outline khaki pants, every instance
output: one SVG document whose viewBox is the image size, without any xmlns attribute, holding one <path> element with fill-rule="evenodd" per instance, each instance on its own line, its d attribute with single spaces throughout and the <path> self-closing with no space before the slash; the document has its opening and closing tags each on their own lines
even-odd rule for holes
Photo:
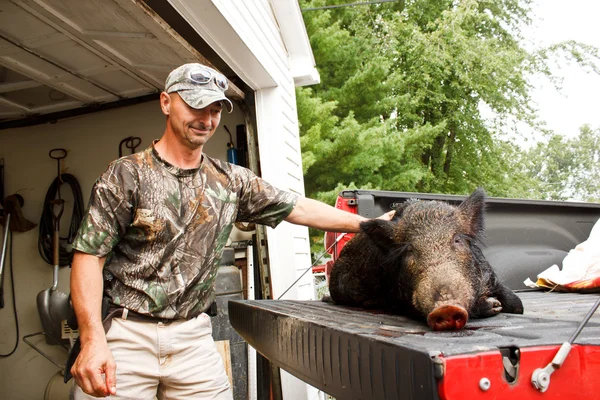
<svg viewBox="0 0 600 400">
<path fill-rule="evenodd" d="M 114 318 L 106 337 L 116 363 L 117 394 L 108 399 L 134 399 L 138 400 L 169 399 L 206 399 L 231 400 L 232 396 L 227 375 L 221 357 L 216 348 L 212 336 L 212 329 L 210 317 L 204 313 L 197 317 L 188 321 L 176 321 L 168 324 L 125 320 L 118 317 Z M 80 388 L 76 387 L 75 400 L 95 398 L 85 394 Z"/>
</svg>

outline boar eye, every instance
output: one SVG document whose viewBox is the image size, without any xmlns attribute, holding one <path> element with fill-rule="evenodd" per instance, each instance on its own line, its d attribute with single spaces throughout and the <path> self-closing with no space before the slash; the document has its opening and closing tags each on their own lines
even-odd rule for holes
<svg viewBox="0 0 600 400">
<path fill-rule="evenodd" d="M 453 240 L 454 244 L 457 245 L 464 245 L 464 240 L 460 235 L 456 235 Z"/>
</svg>

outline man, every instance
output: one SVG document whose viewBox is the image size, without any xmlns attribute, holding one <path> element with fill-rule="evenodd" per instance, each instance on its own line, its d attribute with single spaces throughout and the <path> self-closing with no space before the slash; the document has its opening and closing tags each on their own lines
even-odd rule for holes
<svg viewBox="0 0 600 400">
<path fill-rule="evenodd" d="M 167 119 L 163 136 L 145 151 L 115 160 L 93 187 L 88 210 L 73 246 L 76 251 L 72 263 L 71 292 L 80 332 L 81 350 L 71 370 L 78 386 L 76 398 L 101 397 L 141 399 L 168 398 L 200 398 L 231 399 L 232 395 L 221 359 L 212 340 L 210 319 L 206 313 L 214 299 L 214 282 L 223 248 L 236 221 L 261 223 L 274 227 L 283 220 L 329 231 L 357 232 L 364 218 L 275 188 L 244 168 L 217 160 L 203 154 L 203 146 L 217 130 L 224 106 L 230 113 L 233 105 L 226 97 L 227 79 L 217 71 L 200 64 L 186 64 L 172 71 L 160 96 L 160 106 Z M 110 304 L 110 312 L 103 325 L 101 313 L 103 295 Z"/>
</svg>

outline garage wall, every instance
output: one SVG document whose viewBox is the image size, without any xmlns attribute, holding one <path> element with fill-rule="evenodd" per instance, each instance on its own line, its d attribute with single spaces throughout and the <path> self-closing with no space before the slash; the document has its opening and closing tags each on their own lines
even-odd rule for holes
<svg viewBox="0 0 600 400">
<path fill-rule="evenodd" d="M 94 181 L 118 155 L 118 143 L 127 136 L 138 136 L 143 140 L 139 150 L 149 146 L 152 140 L 160 138 L 164 129 L 165 119 L 157 101 L 77 117 L 55 123 L 0 131 L 0 158 L 5 158 L 5 195 L 20 193 L 25 199 L 23 215 L 32 222 L 39 223 L 46 193 L 56 174 L 56 161 L 49 158 L 48 153 L 51 149 L 61 147 L 68 150 L 68 156 L 65 161 L 66 172 L 73 174 L 79 180 L 86 205 Z M 14 275 L 17 309 L 21 339 L 24 335 L 42 331 L 36 306 L 36 294 L 52 285 L 52 267 L 44 262 L 38 252 L 38 227 L 31 231 L 13 234 Z M 59 369 L 20 339 L 19 347 L 15 354 L 7 358 L 0 358 L 0 394 L 1 399 L 20 400 L 43 399 L 46 384 Z M 10 283 L 10 268 L 7 260 L 4 272 L 5 308 L 0 309 L 0 354 L 11 352 L 15 342 L 15 327 L 12 308 L 12 289 Z M 235 125 L 245 122 L 238 109 L 231 114 L 224 114 L 220 127 L 205 147 L 205 153 L 225 160 L 229 136 L 223 128 L 225 124 L 235 136 Z M 70 222 L 72 206 L 69 185 L 62 185 L 61 192 L 67 201 L 61 223 L 63 229 Z M 55 346 L 46 345 L 39 336 L 40 348 L 47 351 L 61 363 L 65 362 L 66 354 Z M 69 267 L 62 267 L 60 273 L 58 290 L 69 294 Z M 235 241 L 240 238 L 242 234 L 236 233 Z"/>
</svg>

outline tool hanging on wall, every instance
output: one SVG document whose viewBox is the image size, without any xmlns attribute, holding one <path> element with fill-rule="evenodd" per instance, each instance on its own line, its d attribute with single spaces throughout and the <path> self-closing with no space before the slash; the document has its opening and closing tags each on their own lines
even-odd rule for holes
<svg viewBox="0 0 600 400">
<path fill-rule="evenodd" d="M 71 189 L 73 202 L 72 214 L 67 237 L 61 238 L 63 242 L 66 241 L 66 245 L 59 244 L 58 252 L 59 256 L 59 266 L 66 266 L 71 264 L 73 253 L 67 248 L 74 240 L 83 216 L 84 208 L 83 198 L 80 186 L 77 179 L 71 174 L 61 172 L 60 167 L 56 177 L 46 193 L 43 211 L 40 220 L 38 247 L 41 256 L 46 263 L 53 265 L 53 237 L 55 229 L 55 223 L 54 208 L 57 203 L 57 198 L 61 198 L 60 190 L 63 183 L 69 185 Z M 51 159 L 57 159 L 52 156 L 63 155 L 62 151 L 66 157 L 66 151 L 63 149 L 55 149 L 51 151 Z M 58 161 L 60 166 L 60 158 Z"/>
<path fill-rule="evenodd" d="M 124 144 L 126 148 L 130 149 L 130 154 L 134 154 L 136 152 L 136 148 L 141 144 L 141 137 L 136 137 L 131 136 L 124 138 L 119 144 L 119 158 L 123 157 L 123 146 Z"/>
<path fill-rule="evenodd" d="M 52 149 L 49 153 L 50 158 L 57 161 L 57 175 L 46 195 L 43 212 L 40 223 L 38 246 L 40 254 L 45 261 L 53 266 L 53 281 L 52 286 L 38 293 L 37 298 L 38 311 L 46 339 L 46 344 L 59 344 L 61 339 L 61 322 L 67 319 L 69 308 L 69 301 L 67 295 L 57 290 L 58 284 L 58 275 L 60 266 L 70 265 L 73 254 L 60 244 L 60 222 L 64 209 L 65 201 L 61 196 L 60 188 L 63 183 L 69 183 L 73 192 L 73 212 L 68 235 L 65 239 L 69 245 L 74 239 L 82 219 L 84 210 L 82 194 L 76 178 L 70 174 L 62 173 L 61 163 L 67 156 L 66 149 Z"/>
<path fill-rule="evenodd" d="M 4 279 L 3 270 L 6 248 L 9 232 L 9 224 L 10 226 L 10 232 L 24 232 L 34 228 L 36 224 L 29 221 L 24 218 L 21 212 L 21 208 L 24 203 L 23 197 L 17 194 L 9 196 L 4 199 L 4 158 L 0 158 L 0 205 L 2 208 L 0 211 L 0 224 L 5 226 L 4 243 L 0 260 L 0 308 L 4 308 Z"/>
<path fill-rule="evenodd" d="M 4 198 L 4 158 L 0 158 L 0 200 L 1 202 Z M 1 217 L 4 213 L 4 209 L 0 209 L 0 215 Z"/>
<path fill-rule="evenodd" d="M 237 124 L 236 127 L 236 144 L 238 159 L 238 165 L 248 168 L 248 145 L 246 125 L 242 124 Z"/>
<path fill-rule="evenodd" d="M 0 294 L 1 308 L 4 308 L 4 291 L 3 289 L 4 275 L 3 271 L 6 258 L 8 240 L 10 235 L 10 268 L 12 295 L 12 300 L 16 331 L 16 341 L 12 351 L 6 354 L 2 353 L 0 357 L 7 357 L 13 354 L 16 350 L 18 346 L 19 336 L 19 327 L 18 316 L 16 306 L 12 247 L 13 243 L 12 232 L 25 232 L 34 228 L 36 224 L 24 218 L 21 208 L 24 204 L 24 200 L 22 196 L 15 194 L 7 197 L 3 202 L 4 216 L 0 218 L 0 224 L 4 226 L 3 244 L 0 256 Z"/>
<path fill-rule="evenodd" d="M 4 278 L 3 271 L 7 242 L 10 228 L 10 232 L 25 232 L 34 228 L 36 224 L 24 218 L 21 209 L 24 203 L 23 197 L 17 194 L 6 197 L 3 203 L 5 216 L 0 217 L 0 224 L 5 226 L 2 251 L 0 258 L 0 308 L 4 308 L 4 293 L 3 286 Z"/>
<path fill-rule="evenodd" d="M 227 131 L 230 137 L 230 142 L 227 143 L 228 150 L 227 151 L 227 158 L 229 163 L 235 164 L 237 165 L 238 163 L 237 150 L 233 141 L 232 135 L 226 125 L 224 125 L 225 130 Z"/>
</svg>

